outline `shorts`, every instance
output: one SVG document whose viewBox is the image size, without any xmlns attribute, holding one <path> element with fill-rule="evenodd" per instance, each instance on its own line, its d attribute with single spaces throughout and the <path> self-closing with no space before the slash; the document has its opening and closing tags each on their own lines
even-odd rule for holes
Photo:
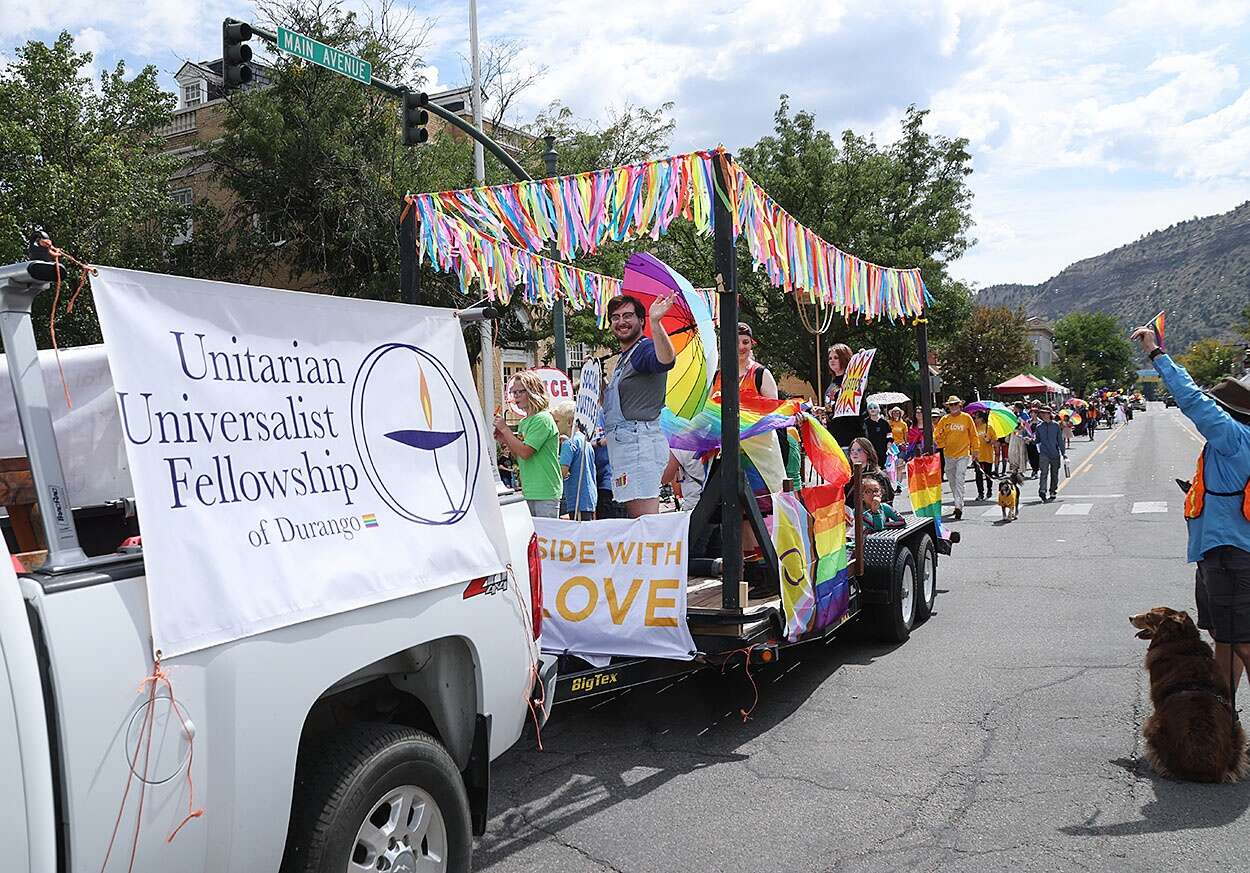
<svg viewBox="0 0 1250 873">
<path fill-rule="evenodd" d="M 613 475 L 613 499 L 620 503 L 642 499 L 658 499 L 660 491 L 660 481 L 670 455 L 667 439 L 662 430 L 659 421 L 624 421 L 607 433 L 609 459 Z"/>
<path fill-rule="evenodd" d="M 548 500 L 526 500 L 530 510 L 531 517 L 540 518 L 548 518 L 557 519 L 560 517 L 561 501 L 559 498 Z"/>
<path fill-rule="evenodd" d="M 1222 643 L 1250 643 L 1250 553 L 1233 546 L 1221 546 L 1208 551 L 1197 564 L 1195 594 L 1198 615 L 1197 626 L 1209 631 L 1216 641 Z"/>
</svg>

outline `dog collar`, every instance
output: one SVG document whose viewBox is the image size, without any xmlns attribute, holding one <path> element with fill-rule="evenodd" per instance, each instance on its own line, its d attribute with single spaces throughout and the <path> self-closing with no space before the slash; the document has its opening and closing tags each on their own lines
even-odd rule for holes
<svg viewBox="0 0 1250 873">
<path fill-rule="evenodd" d="M 1225 707 L 1230 707 L 1230 703 L 1223 692 L 1223 688 L 1210 681 L 1191 681 L 1170 686 L 1161 693 L 1159 701 L 1160 704 L 1171 696 L 1182 693 L 1196 692 L 1203 693 L 1213 696 Z"/>
</svg>

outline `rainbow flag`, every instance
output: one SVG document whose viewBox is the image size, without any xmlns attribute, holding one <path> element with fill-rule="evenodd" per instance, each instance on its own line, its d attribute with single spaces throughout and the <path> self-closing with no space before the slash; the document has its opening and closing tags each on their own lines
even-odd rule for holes
<svg viewBox="0 0 1250 873">
<path fill-rule="evenodd" d="M 828 484 L 842 488 L 851 479 L 851 468 L 846 455 L 828 430 L 810 413 L 804 411 L 799 427 L 804 451 L 816 471 Z"/>
<path fill-rule="evenodd" d="M 941 517 L 942 495 L 941 488 L 942 476 L 940 455 L 936 454 L 915 457 L 907 463 L 909 495 L 915 517 L 933 517 L 938 536 L 943 536 Z"/>
<path fill-rule="evenodd" d="M 371 514 L 365 514 L 361 516 L 365 528 L 375 528 L 379 526 L 377 519 L 375 514 L 369 513 Z"/>
<path fill-rule="evenodd" d="M 1165 311 L 1160 311 L 1147 326 L 1152 329 L 1155 335 L 1157 344 L 1161 349 L 1164 348 L 1165 322 Z"/>
<path fill-rule="evenodd" d="M 814 579 L 816 610 L 815 621 L 810 630 L 820 630 L 840 622 L 849 610 L 849 577 L 843 485 L 827 484 L 807 487 L 800 493 L 813 519 L 813 543 L 817 558 Z"/>
<path fill-rule="evenodd" d="M 778 555 L 781 584 L 781 598 L 786 619 L 785 635 L 790 642 L 795 642 L 812 627 L 816 614 L 816 596 L 812 575 L 816 565 L 810 532 L 810 516 L 796 494 L 791 492 L 773 493 L 772 539 Z"/>
<path fill-rule="evenodd" d="M 714 392 L 692 418 L 680 418 L 667 406 L 662 410 L 661 425 L 667 437 L 670 447 L 702 453 L 720 449 L 722 412 L 720 392 Z M 797 399 L 781 400 L 761 397 L 754 391 L 744 391 L 740 397 L 740 416 L 739 433 L 742 440 L 788 426 L 801 409 L 801 401 Z"/>
</svg>

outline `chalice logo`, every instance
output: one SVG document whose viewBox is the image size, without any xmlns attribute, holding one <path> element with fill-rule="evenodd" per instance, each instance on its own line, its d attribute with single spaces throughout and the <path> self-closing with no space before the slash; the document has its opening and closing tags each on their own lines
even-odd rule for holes
<svg viewBox="0 0 1250 873">
<path fill-rule="evenodd" d="M 421 347 L 402 343 L 387 343 L 370 351 L 357 371 L 352 390 L 351 421 L 353 436 L 362 467 L 375 492 L 395 513 L 416 524 L 451 525 L 463 518 L 471 504 L 479 473 L 482 438 L 470 404 L 444 364 Z"/>
</svg>

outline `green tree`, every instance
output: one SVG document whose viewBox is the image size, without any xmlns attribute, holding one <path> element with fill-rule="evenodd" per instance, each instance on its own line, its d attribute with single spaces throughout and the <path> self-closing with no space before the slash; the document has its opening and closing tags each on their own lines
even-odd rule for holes
<svg viewBox="0 0 1250 873">
<path fill-rule="evenodd" d="M 1055 337 L 1057 360 L 1056 367 L 1063 383 L 1083 395 L 1089 390 L 1101 387 L 1120 386 L 1130 381 L 1133 371 L 1133 349 L 1114 316 L 1100 313 L 1072 312 L 1055 323 Z"/>
<path fill-rule="evenodd" d="M 1238 345 L 1213 338 L 1206 338 L 1194 343 L 1185 354 L 1178 356 L 1178 361 L 1185 368 L 1196 383 L 1201 386 L 1210 386 L 1238 370 L 1244 350 Z"/>
<path fill-rule="evenodd" d="M 966 181 L 972 166 L 966 140 L 944 138 L 925 130 L 926 112 L 910 106 L 903 117 L 899 139 L 884 146 L 848 130 L 838 139 L 817 126 L 815 116 L 805 111 L 791 112 L 789 99 L 783 95 L 774 119 L 774 132 L 738 152 L 737 157 L 749 174 L 791 215 L 837 247 L 881 266 L 919 267 L 934 299 L 928 314 L 931 341 L 940 345 L 967 317 L 972 306 L 970 289 L 949 279 L 946 266 L 966 250 L 969 240 L 971 193 Z M 755 325 L 762 359 L 779 373 L 794 373 L 814 384 L 824 361 L 816 361 L 816 339 L 803 328 L 792 296 L 771 286 L 763 276 L 753 272 L 744 252 L 739 270 L 743 317 Z M 821 339 L 822 350 L 835 342 L 878 349 L 871 376 L 874 387 L 909 390 L 918 385 L 914 333 L 895 324 L 835 320 L 831 328 Z"/>
<path fill-rule="evenodd" d="M 169 121 L 174 98 L 159 88 L 156 68 L 149 66 L 130 79 L 121 61 L 95 83 L 84 73 L 92 61 L 91 53 L 75 51 L 73 37 L 63 32 L 52 45 L 32 41 L 16 49 L 13 62 L 0 70 L 0 264 L 25 258 L 27 232 L 34 226 L 42 226 L 58 246 L 83 261 L 141 269 L 166 269 L 172 238 L 184 225 L 186 213 L 169 195 L 169 178 L 177 162 L 162 153 L 164 143 L 157 130 Z M 67 346 L 99 341 L 99 331 L 89 294 L 84 293 L 72 314 L 58 313 L 58 343 Z M 35 333 L 43 344 L 50 342 L 48 324 L 53 295 L 40 295 L 34 311 Z"/>
<path fill-rule="evenodd" d="M 959 327 L 946 344 L 941 355 L 943 376 L 946 387 L 967 399 L 973 396 L 977 388 L 988 396 L 988 389 L 1027 368 L 1033 359 L 1033 348 L 1028 339 L 1023 311 L 1000 307 L 974 306 L 970 315 Z"/>
<path fill-rule="evenodd" d="M 1250 342 L 1250 303 L 1241 310 L 1240 316 L 1241 320 L 1239 325 L 1235 328 L 1238 334 L 1244 338 L 1248 342 Z"/>
</svg>

